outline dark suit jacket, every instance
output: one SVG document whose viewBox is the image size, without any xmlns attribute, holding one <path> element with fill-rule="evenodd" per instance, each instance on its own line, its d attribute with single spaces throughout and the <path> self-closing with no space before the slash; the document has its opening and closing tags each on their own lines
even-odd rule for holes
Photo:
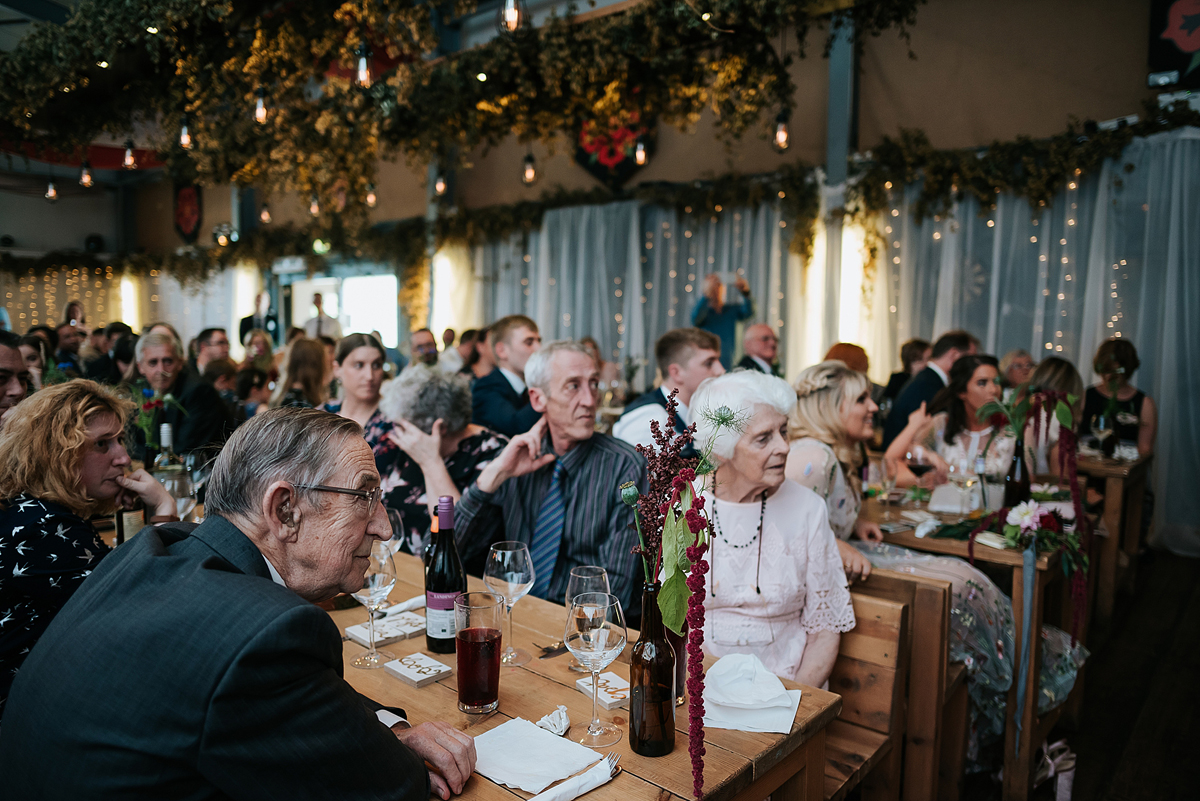
<svg viewBox="0 0 1200 801">
<path fill-rule="evenodd" d="M 750 355 L 744 355 L 741 360 L 737 363 L 736 367 L 746 369 L 764 372 L 759 364 Z M 772 367 L 771 375 L 780 376 L 777 366 L 773 364 Z"/>
<path fill-rule="evenodd" d="M 190 370 L 184 369 L 172 387 L 171 393 L 183 408 L 183 411 L 171 404 L 165 404 L 163 409 L 156 414 L 154 422 L 155 442 L 158 440 L 158 426 L 164 423 L 172 423 L 174 439 L 173 450 L 180 454 L 205 449 L 216 451 L 232 433 L 235 423 L 226 404 L 215 388 Z M 134 446 L 133 457 L 145 461 L 145 441 L 142 431 L 130 423 L 130 436 Z"/>
<path fill-rule="evenodd" d="M 517 394 L 499 368 L 495 368 L 491 373 L 475 380 L 472 387 L 473 416 L 472 422 L 511 437 L 524 433 L 531 429 L 541 415 L 532 408 L 527 398 Z"/>
<path fill-rule="evenodd" d="M 85 377 L 103 384 L 115 386 L 120 383 L 122 377 L 114 359 L 105 353 L 85 364 Z"/>
<path fill-rule="evenodd" d="M 192 532 L 186 524 L 145 529 L 106 558 L 65 605 L 18 672 L 0 730 L 0 765 L 5 797 L 15 799 L 406 799 L 427 800 L 431 788 L 422 759 L 401 743 L 372 713 L 381 706 L 360 696 L 344 680 L 339 632 L 327 613 L 270 579 L 266 562 L 248 538 L 224 518 L 212 516 Z"/>
<path fill-rule="evenodd" d="M 280 343 L 280 333 L 277 315 L 269 314 L 265 317 L 264 329 L 270 336 L 277 347 Z M 252 315 L 241 319 L 239 326 L 239 334 L 238 341 L 244 345 L 246 336 L 254 327 L 254 316 Z"/>
<path fill-rule="evenodd" d="M 940 390 L 946 387 L 940 376 L 931 367 L 926 367 L 915 375 L 904 387 L 895 401 L 886 421 L 882 445 L 885 450 L 908 424 L 908 416 L 918 409 L 923 402 L 929 404 Z"/>
</svg>

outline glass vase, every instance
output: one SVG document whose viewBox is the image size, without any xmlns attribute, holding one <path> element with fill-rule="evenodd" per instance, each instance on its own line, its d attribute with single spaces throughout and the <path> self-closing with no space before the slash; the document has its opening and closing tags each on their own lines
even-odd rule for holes
<svg viewBox="0 0 1200 801">
<path fill-rule="evenodd" d="M 642 596 L 642 626 L 640 635 L 631 652 L 630 669 L 629 739 L 632 750 L 639 755 L 651 757 L 665 756 L 673 750 L 675 737 L 676 665 L 675 653 L 667 638 L 658 603 L 660 583 L 644 584 Z"/>
</svg>

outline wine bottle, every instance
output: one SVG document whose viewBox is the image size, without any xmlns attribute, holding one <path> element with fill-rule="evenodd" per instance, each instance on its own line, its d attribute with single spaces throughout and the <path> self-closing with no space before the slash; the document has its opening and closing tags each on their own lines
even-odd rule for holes
<svg viewBox="0 0 1200 801">
<path fill-rule="evenodd" d="M 1014 451 L 1005 479 L 1003 504 L 1005 508 L 1011 508 L 1030 499 L 1031 495 L 1029 474 L 1024 459 L 1025 446 L 1022 438 L 1017 438 Z"/>
<path fill-rule="evenodd" d="M 163 471 L 184 471 L 184 460 L 173 452 L 173 429 L 171 423 L 161 423 L 160 428 L 160 450 L 153 462 L 152 472 L 156 474 Z"/>
<path fill-rule="evenodd" d="M 115 515 L 115 543 L 119 545 L 124 543 L 145 526 L 145 515 L 144 504 L 140 498 L 136 498 L 131 509 L 117 508 Z"/>
<path fill-rule="evenodd" d="M 466 576 L 455 541 L 453 516 L 454 502 L 450 496 L 440 496 L 438 503 L 438 511 L 433 532 L 433 546 L 425 567 L 426 617 L 426 641 L 429 652 L 445 654 L 454 653 L 456 633 L 454 603 L 458 596 L 467 590 Z"/>
</svg>

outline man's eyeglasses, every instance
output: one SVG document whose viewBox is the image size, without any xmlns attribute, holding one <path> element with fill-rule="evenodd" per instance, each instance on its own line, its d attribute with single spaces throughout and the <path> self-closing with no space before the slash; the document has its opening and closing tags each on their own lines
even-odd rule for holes
<svg viewBox="0 0 1200 801">
<path fill-rule="evenodd" d="M 365 499 L 368 505 L 368 509 L 373 510 L 376 505 L 380 503 L 383 490 L 381 486 L 376 487 L 370 490 L 362 490 L 322 485 L 293 484 L 293 486 L 298 489 L 337 493 L 349 495 Z"/>
</svg>

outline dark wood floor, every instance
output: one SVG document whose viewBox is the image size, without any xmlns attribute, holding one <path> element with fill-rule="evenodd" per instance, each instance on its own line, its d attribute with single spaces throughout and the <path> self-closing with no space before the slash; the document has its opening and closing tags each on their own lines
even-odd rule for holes
<svg viewBox="0 0 1200 801">
<path fill-rule="evenodd" d="M 1084 709 L 1078 730 L 1057 729 L 1050 740 L 1065 738 L 1078 757 L 1072 801 L 1157 801 L 1161 799 L 1200 799 L 1200 561 L 1152 551 L 1141 556 L 1134 595 L 1119 596 L 1117 610 L 1106 637 L 1095 648 L 1086 670 Z M 990 777 L 980 775 L 969 779 L 964 795 L 967 801 L 991 801 L 1000 797 L 1000 786 Z M 1054 798 L 1051 782 L 1034 794 L 1037 801 Z"/>
</svg>

